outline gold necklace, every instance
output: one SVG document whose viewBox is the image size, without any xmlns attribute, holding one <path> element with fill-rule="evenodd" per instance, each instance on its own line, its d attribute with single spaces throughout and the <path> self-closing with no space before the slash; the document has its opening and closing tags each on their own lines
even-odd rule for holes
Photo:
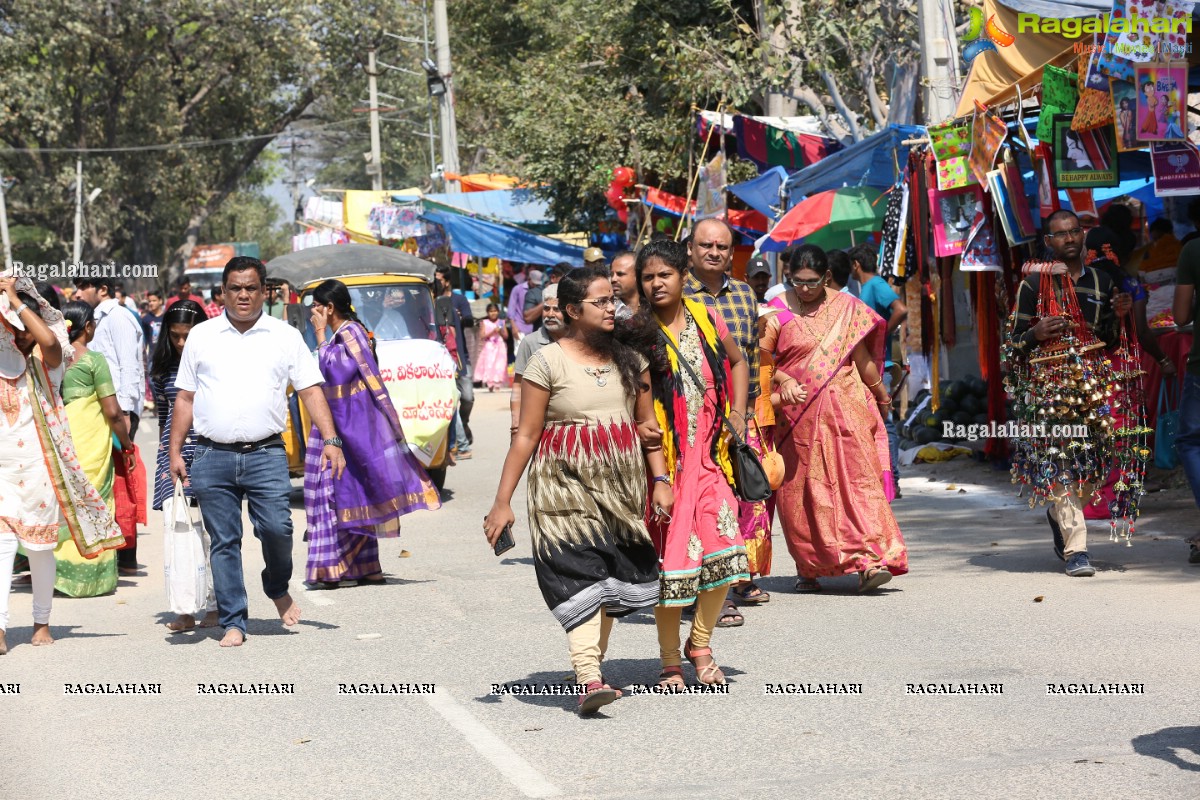
<svg viewBox="0 0 1200 800">
<path fill-rule="evenodd" d="M 816 335 L 813 331 L 809 323 L 809 318 L 816 319 L 824 314 L 825 304 L 825 298 L 822 298 L 813 312 L 806 312 L 804 302 L 800 300 L 801 308 L 801 312 L 796 315 L 802 326 L 815 341 L 816 345 L 823 355 L 828 356 L 830 351 L 822 344 L 822 337 Z"/>
</svg>

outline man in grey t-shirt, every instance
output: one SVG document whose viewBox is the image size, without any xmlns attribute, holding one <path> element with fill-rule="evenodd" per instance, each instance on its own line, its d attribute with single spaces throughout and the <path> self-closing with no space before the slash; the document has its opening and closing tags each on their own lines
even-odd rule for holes
<svg viewBox="0 0 1200 800">
<path fill-rule="evenodd" d="M 542 313 L 542 327 L 523 338 L 517 348 L 514 361 L 514 375 L 510 406 L 512 423 L 510 430 L 510 437 L 517 429 L 520 416 L 521 388 L 522 375 L 532 355 L 540 348 L 557 340 L 566 331 L 558 300 L 558 284 L 552 284 L 543 288 Z"/>
</svg>

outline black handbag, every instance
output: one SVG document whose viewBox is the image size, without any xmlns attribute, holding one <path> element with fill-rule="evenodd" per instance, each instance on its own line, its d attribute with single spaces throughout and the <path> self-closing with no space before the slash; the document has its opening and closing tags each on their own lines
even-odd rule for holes
<svg viewBox="0 0 1200 800">
<path fill-rule="evenodd" d="M 718 406 L 717 410 L 724 426 L 730 437 L 729 452 L 734 475 L 733 489 L 738 498 L 747 502 L 765 501 L 773 494 L 767 475 L 755 450 L 734 430 L 722 408 Z M 661 336 L 675 353 L 679 362 L 703 395 L 707 390 L 707 385 L 692 369 L 675 344 L 665 332 L 660 331 Z"/>
</svg>

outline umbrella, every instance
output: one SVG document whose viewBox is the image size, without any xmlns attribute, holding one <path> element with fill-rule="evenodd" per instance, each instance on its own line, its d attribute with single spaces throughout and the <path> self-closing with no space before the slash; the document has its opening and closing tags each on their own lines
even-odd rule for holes
<svg viewBox="0 0 1200 800">
<path fill-rule="evenodd" d="M 886 204 L 878 201 L 882 192 L 872 187 L 846 187 L 813 194 L 790 209 L 758 244 L 761 252 L 781 252 L 791 245 L 801 243 L 817 245 L 825 249 L 843 248 L 851 245 L 853 241 L 864 241 L 868 235 L 881 229 Z"/>
</svg>

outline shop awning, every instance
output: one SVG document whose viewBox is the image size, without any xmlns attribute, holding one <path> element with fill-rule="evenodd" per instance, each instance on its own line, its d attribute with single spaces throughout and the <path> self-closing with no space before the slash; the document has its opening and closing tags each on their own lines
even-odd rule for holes
<svg viewBox="0 0 1200 800">
<path fill-rule="evenodd" d="M 514 224 L 541 233 L 557 232 L 560 228 L 551 216 L 548 202 L 538 196 L 531 189 L 509 189 L 472 192 L 427 194 L 421 199 L 426 208 L 448 210 L 497 222 Z"/>
<path fill-rule="evenodd" d="M 752 238 L 764 234 L 770 227 L 767 217 L 758 211 L 730 209 L 726 213 L 726 221 L 736 230 Z M 685 198 L 654 188 L 648 188 L 643 202 L 654 211 L 677 217 L 684 216 Z M 686 204 L 687 214 L 694 214 L 697 207 L 694 200 Z"/>
<path fill-rule="evenodd" d="M 442 226 L 449 238 L 454 251 L 478 257 L 493 258 L 544 265 L 551 265 L 564 261 L 582 265 L 584 249 L 510 225 L 492 222 L 448 211 L 427 210 L 422 216 L 428 221 Z"/>
<path fill-rule="evenodd" d="M 924 128 L 918 126 L 890 125 L 885 129 L 851 145 L 811 166 L 792 174 L 784 184 L 793 204 L 805 196 L 845 186 L 867 186 L 882 189 L 892 186 L 899 177 L 899 171 L 907 162 L 909 146 L 901 142 L 924 135 Z"/>
<path fill-rule="evenodd" d="M 727 186 L 727 191 L 742 200 L 746 205 L 770 219 L 776 218 L 779 214 L 775 209 L 780 205 L 780 187 L 788 179 L 788 172 L 783 167 L 777 166 L 746 182 Z"/>
<path fill-rule="evenodd" d="M 369 219 L 372 207 L 389 202 L 394 194 L 419 193 L 419 189 L 411 189 L 374 191 L 360 190 L 348 190 L 344 193 L 342 227 L 353 243 L 378 244 L 378 239 L 371 230 Z"/>
<path fill-rule="evenodd" d="M 463 192 L 474 192 L 501 189 L 510 189 L 518 187 L 520 183 L 519 179 L 501 174 L 481 173 L 464 175 L 448 172 L 443 177 L 449 181 L 458 181 Z"/>
</svg>

